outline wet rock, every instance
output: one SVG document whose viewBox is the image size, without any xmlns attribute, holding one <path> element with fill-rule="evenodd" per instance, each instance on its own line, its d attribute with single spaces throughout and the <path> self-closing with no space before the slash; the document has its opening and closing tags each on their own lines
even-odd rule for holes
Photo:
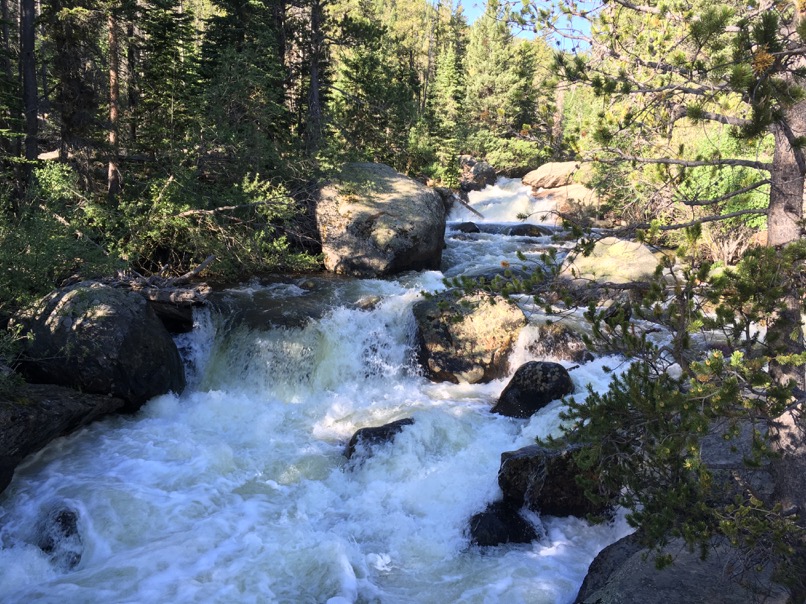
<svg viewBox="0 0 806 604">
<path fill-rule="evenodd" d="M 322 189 L 316 209 L 316 219 L 323 250 L 325 267 L 331 272 L 359 277 L 373 277 L 390 275 L 409 270 L 437 269 L 440 265 L 444 241 L 446 211 L 442 200 L 436 192 L 382 164 L 354 163 L 345 165 L 336 182 Z"/>
<path fill-rule="evenodd" d="M 465 233 L 481 233 L 480 229 L 476 223 L 472 222 L 463 222 L 451 226 L 451 230 L 458 232 Z"/>
<path fill-rule="evenodd" d="M 58 290 L 41 300 L 34 308 L 19 319 L 31 336 L 20 367 L 30 382 L 56 384 L 75 388 L 87 393 L 109 394 L 127 402 L 126 410 L 133 411 L 155 396 L 171 391 L 179 393 L 185 388 L 184 369 L 174 341 L 143 297 L 138 294 L 96 283 L 86 282 Z"/>
<path fill-rule="evenodd" d="M 532 237 L 539 237 L 550 236 L 553 232 L 549 229 L 531 224 L 522 224 L 511 227 L 507 234 L 511 236 Z"/>
<path fill-rule="evenodd" d="M 554 516 L 581 516 L 607 514 L 610 508 L 608 503 L 593 503 L 586 496 L 583 488 L 578 484 L 577 479 L 581 472 L 572 459 L 572 454 L 580 445 L 570 446 L 564 449 L 549 449 L 535 444 L 515 451 L 502 453 L 498 481 L 504 495 L 504 500 L 516 506 L 524 506 L 536 512 Z"/>
<path fill-rule="evenodd" d="M 538 539 L 539 535 L 532 525 L 520 515 L 519 507 L 506 502 L 496 502 L 489 505 L 485 511 L 475 515 L 471 519 L 469 523 L 471 543 L 484 547 L 493 546 L 509 543 L 529 543 Z"/>
<path fill-rule="evenodd" d="M 460 180 L 460 189 L 465 192 L 480 190 L 489 185 L 494 185 L 497 179 L 497 175 L 495 170 L 491 165 L 486 162 L 476 160 L 469 156 L 461 156 L 460 161 L 462 172 Z"/>
<path fill-rule="evenodd" d="M 39 450 L 56 438 L 67 434 L 99 418 L 122 409 L 126 405 L 123 400 L 111 396 L 82 393 L 62 386 L 23 384 L 15 392 L 13 396 L 0 398 L 0 492 L 8 485 L 13 476 L 14 469 L 26 456 Z"/>
<path fill-rule="evenodd" d="M 588 350 L 581 336 L 562 322 L 542 325 L 538 327 L 536 338 L 527 346 L 527 350 L 536 357 L 548 357 L 580 363 L 592 361 L 593 356 Z"/>
<path fill-rule="evenodd" d="M 491 410 L 493 413 L 516 418 L 528 418 L 551 402 L 573 392 L 574 386 L 566 369 L 558 363 L 539 361 L 530 361 L 519 367 L 501 394 L 497 403 Z"/>
<path fill-rule="evenodd" d="M 646 280 L 652 277 L 659 263 L 657 258 L 648 247 L 640 243 L 623 240 L 612 237 L 608 237 L 597 242 L 589 256 L 578 255 L 565 261 L 563 265 L 562 272 L 570 278 L 602 282 L 623 283 Z"/>
<path fill-rule="evenodd" d="M 655 559 L 658 553 L 641 547 L 637 535 L 630 535 L 603 549 L 593 561 L 574 604 L 668 604 L 680 602 L 697 602 L 712 604 L 744 604 L 750 602 L 763 602 L 773 604 L 783 604 L 791 601 L 783 587 L 771 581 L 771 569 L 763 568 L 760 572 L 752 568 L 742 568 L 747 561 L 746 557 L 723 542 L 714 541 L 708 551 L 708 555 L 704 561 L 697 550 L 690 552 L 681 539 L 673 539 L 664 551 L 674 556 L 674 563 L 660 570 L 656 568 Z"/>
<path fill-rule="evenodd" d="M 362 450 L 367 452 L 376 447 L 392 441 L 396 435 L 402 431 L 405 426 L 414 424 L 413 418 L 405 418 L 377 427 L 370 427 L 359 429 L 351 438 L 344 453 L 348 460 L 356 454 L 357 450 Z"/>
<path fill-rule="evenodd" d="M 553 162 L 547 163 L 532 171 L 525 175 L 522 179 L 522 183 L 527 186 L 531 187 L 535 190 L 540 189 L 551 189 L 571 184 L 574 173 L 579 169 L 580 163 L 571 161 L 569 162 Z"/>
<path fill-rule="evenodd" d="M 456 383 L 473 383 L 488 382 L 505 374 L 508 366 L 508 358 L 512 345 L 527 322 L 522 311 L 500 296 L 492 297 L 484 294 L 466 295 L 457 298 L 454 292 L 443 292 L 416 304 L 413 309 L 418 329 L 418 358 L 427 376 L 434 381 L 446 381 Z"/>
<path fill-rule="evenodd" d="M 40 523 L 37 532 L 37 545 L 44 553 L 48 554 L 53 564 L 62 570 L 70 570 L 77 566 L 81 559 L 83 551 L 83 543 L 78 528 L 78 514 L 74 510 L 64 507 L 54 507 Z"/>
</svg>

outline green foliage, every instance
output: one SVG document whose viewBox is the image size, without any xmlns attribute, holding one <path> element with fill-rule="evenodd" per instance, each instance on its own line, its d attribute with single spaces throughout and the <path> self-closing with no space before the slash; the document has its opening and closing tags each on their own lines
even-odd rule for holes
<svg viewBox="0 0 806 604">
<path fill-rule="evenodd" d="M 775 456 L 768 435 L 769 427 L 793 401 L 792 384 L 780 384 L 769 369 L 777 363 L 804 366 L 806 354 L 792 355 L 777 337 L 778 329 L 759 331 L 756 326 L 784 312 L 790 291 L 801 291 L 806 244 L 799 243 L 780 250 L 766 248 L 749 251 L 736 268 L 712 275 L 711 265 L 689 257 L 683 271 L 671 272 L 671 261 L 660 267 L 656 281 L 632 312 L 640 318 L 666 326 L 672 339 L 661 346 L 655 343 L 622 312 L 598 311 L 592 307 L 588 312 L 596 339 L 633 358 L 628 370 L 614 378 L 606 394 L 589 393 L 584 401 L 568 400 L 563 440 L 584 445 L 575 455 L 588 491 L 594 499 L 604 492 L 619 493 L 619 503 L 629 509 L 628 521 L 639 529 L 645 544 L 661 548 L 671 538 L 680 537 L 705 556 L 712 538 L 722 536 L 758 560 L 772 561 L 783 574 L 791 573 L 804 532 L 774 501 L 762 501 L 751 488 L 738 488 L 717 477 L 701 456 L 701 438 L 715 433 L 744 452 L 749 468 Z M 691 337 L 701 334 L 722 335 L 721 349 L 697 352 Z"/>
<path fill-rule="evenodd" d="M 146 196 L 121 200 L 118 220 L 124 225 L 116 249 L 123 258 L 142 270 L 170 274 L 180 274 L 195 267 L 212 254 L 218 259 L 209 272 L 217 278 L 229 279 L 273 271 L 313 269 L 317 266 L 315 259 L 292 249 L 285 232 L 293 229 L 301 211 L 299 206 L 283 187 L 254 176 L 248 176 L 235 185 L 212 186 L 200 183 L 194 170 L 186 170 L 164 180 L 151 180 Z"/>
<path fill-rule="evenodd" d="M 479 127 L 485 129 L 498 136 L 519 132 L 525 124 L 534 123 L 536 105 L 529 100 L 535 98 L 532 77 L 534 70 L 534 56 L 528 46 L 514 44 L 506 21 L 500 17 L 501 5 L 497 0 L 488 0 L 484 14 L 471 26 L 465 63 L 466 67 L 466 106 L 469 119 Z"/>
<path fill-rule="evenodd" d="M 384 27 L 367 22 L 349 22 L 350 27 L 361 32 L 358 43 L 344 54 L 339 65 L 329 106 L 332 133 L 331 152 L 340 155 L 339 159 L 346 160 L 359 158 L 389 164 L 402 171 L 410 171 L 412 160 L 408 153 L 409 132 L 417 122 L 418 82 L 414 71 L 401 50 L 401 42 L 388 34 Z"/>
<path fill-rule="evenodd" d="M 77 195 L 77 173 L 63 164 L 48 164 L 34 171 L 34 184 L 29 190 L 29 196 L 18 217 L 4 214 L 0 220 L 0 315 L 10 314 L 61 285 L 64 280 L 74 276 L 88 278 L 106 274 L 121 266 L 114 256 L 109 256 L 98 243 L 88 236 L 81 214 L 84 208 L 82 201 Z M 74 223 L 68 222 L 62 214 L 75 218 Z"/>
<path fill-rule="evenodd" d="M 208 21 L 208 29 L 201 55 L 202 94 L 203 108 L 200 138 L 227 161 L 214 178 L 237 182 L 248 173 L 276 174 L 284 170 L 284 156 L 295 150 L 290 131 L 292 118 L 284 104 L 282 57 L 277 57 L 277 34 L 270 7 L 259 2 L 234 2 L 219 0 L 216 4 L 220 11 Z"/>
<path fill-rule="evenodd" d="M 498 170 L 504 173 L 524 168 L 535 169 L 547 161 L 551 155 L 551 150 L 544 144 L 538 142 L 516 138 L 505 138 L 496 136 L 488 130 L 479 130 L 470 136 L 466 144 L 468 152 L 479 157 L 483 157 Z"/>
<path fill-rule="evenodd" d="M 144 4 L 141 26 L 144 34 L 142 76 L 140 80 L 140 98 L 135 116 L 138 124 L 138 143 L 148 151 L 168 153 L 173 156 L 175 151 L 183 148 L 186 144 L 194 114 L 196 98 L 195 83 L 197 79 L 198 57 L 193 38 L 193 14 L 186 10 L 181 10 L 179 0 L 149 0 Z"/>
</svg>

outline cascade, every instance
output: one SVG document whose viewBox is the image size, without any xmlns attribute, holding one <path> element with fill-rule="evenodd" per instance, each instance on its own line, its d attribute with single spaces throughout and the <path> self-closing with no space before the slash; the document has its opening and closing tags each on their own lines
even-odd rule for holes
<svg viewBox="0 0 806 604">
<path fill-rule="evenodd" d="M 158 396 L 132 417 L 111 417 L 58 440 L 25 461 L 0 500 L 0 602 L 49 602 L 350 603 L 571 603 L 596 552 L 631 531 L 620 516 L 613 524 L 593 525 L 576 518 L 531 518 L 543 538 L 531 544 L 479 548 L 468 545 L 468 520 L 498 497 L 497 473 L 502 452 L 517 449 L 558 430 L 561 401 L 556 401 L 529 420 L 517 420 L 488 413 L 508 378 L 485 384 L 434 384 L 423 378 L 413 357 L 414 323 L 411 307 L 425 291 L 439 291 L 444 277 L 482 273 L 512 259 L 517 249 L 536 259 L 552 240 L 507 236 L 519 213 L 533 214 L 531 222 L 540 222 L 541 210 L 517 181 L 507 181 L 471 195 L 471 203 L 487 217 L 483 222 L 461 207 L 450 218 L 443 270 L 405 274 L 393 280 L 362 280 L 310 277 L 278 283 L 251 283 L 222 292 L 221 313 L 199 312 L 193 332 L 177 338 L 187 366 L 189 386 L 184 394 Z M 392 442 L 359 461 L 345 459 L 344 446 L 356 429 L 414 417 Z M 571 371 L 578 393 L 588 385 L 605 390 L 618 359 L 600 358 Z M 513 353 L 510 373 L 528 359 L 528 327 Z M 464 220 L 478 221 L 480 233 L 459 233 L 453 226 Z M 313 319 L 282 317 L 277 309 L 302 309 Z M 43 534 L 47 535 L 50 551 L 42 551 Z"/>
</svg>

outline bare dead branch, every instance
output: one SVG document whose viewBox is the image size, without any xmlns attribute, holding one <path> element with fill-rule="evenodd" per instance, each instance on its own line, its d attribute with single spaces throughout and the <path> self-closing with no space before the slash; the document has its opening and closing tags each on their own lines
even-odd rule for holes
<svg viewBox="0 0 806 604">
<path fill-rule="evenodd" d="M 627 155 L 620 151 L 615 149 L 607 149 L 611 152 L 616 153 L 621 157 L 604 159 L 600 158 L 587 158 L 582 161 L 597 161 L 601 163 L 610 164 L 625 162 L 632 162 L 649 164 L 676 165 L 686 167 L 729 166 L 739 166 L 768 171 L 772 171 L 772 164 L 753 160 L 735 159 L 695 160 L 687 160 L 671 158 L 647 158 Z"/>
<path fill-rule="evenodd" d="M 245 204 L 226 206 L 222 206 L 207 210 L 187 210 L 178 214 L 177 217 L 204 216 L 214 215 L 237 210 L 250 208 L 268 205 L 275 201 L 282 200 L 287 200 L 289 197 L 284 195 L 268 198 L 262 201 Z"/>
<path fill-rule="evenodd" d="M 670 231 L 682 229 L 707 223 L 720 221 L 747 215 L 767 215 L 767 209 L 746 209 L 722 215 L 715 215 L 707 216 L 684 223 L 678 223 L 670 225 L 663 225 L 656 228 L 661 231 Z M 627 234 L 639 229 L 648 229 L 653 226 L 649 223 L 640 223 L 612 231 L 613 235 L 618 236 L 622 234 Z"/>
<path fill-rule="evenodd" d="M 714 199 L 706 200 L 688 200 L 682 199 L 679 201 L 688 206 L 705 206 L 714 205 L 728 200 L 732 198 L 749 192 L 771 183 L 770 179 L 765 179 L 722 196 Z"/>
</svg>

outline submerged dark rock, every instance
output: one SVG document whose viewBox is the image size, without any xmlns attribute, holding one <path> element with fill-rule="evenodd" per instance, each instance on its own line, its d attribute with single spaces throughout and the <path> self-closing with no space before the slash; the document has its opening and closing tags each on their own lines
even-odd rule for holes
<svg viewBox="0 0 806 604">
<path fill-rule="evenodd" d="M 566 369 L 558 363 L 539 361 L 530 361 L 519 367 L 501 394 L 497 403 L 491 411 L 498 414 L 518 418 L 528 418 L 551 402 L 573 392 L 574 386 Z"/>
<path fill-rule="evenodd" d="M 485 547 L 490 546 L 495 546 L 507 543 L 529 543 L 538 539 L 539 535 L 532 525 L 520 513 L 519 507 L 505 501 L 499 501 L 489 505 L 485 511 L 475 515 L 471 518 L 469 526 L 471 542 L 476 545 Z"/>
<path fill-rule="evenodd" d="M 531 224 L 520 224 L 512 227 L 508 230 L 507 234 L 511 236 L 532 237 L 543 237 L 552 235 L 552 231 L 550 229 Z"/>
<path fill-rule="evenodd" d="M 476 223 L 472 222 L 463 222 L 451 226 L 451 230 L 463 233 L 479 233 L 481 232 L 479 227 Z"/>
<path fill-rule="evenodd" d="M 78 527 L 78 512 L 66 507 L 55 507 L 41 520 L 37 532 L 37 545 L 44 553 L 48 554 L 54 565 L 63 570 L 71 570 L 79 564 L 83 551 L 83 543 Z"/>
<path fill-rule="evenodd" d="M 351 437 L 344 454 L 349 460 L 360 450 L 369 453 L 372 449 L 376 447 L 392 441 L 397 434 L 400 433 L 405 426 L 414 424 L 414 419 L 410 418 L 405 418 L 377 427 L 369 427 L 360 429 Z"/>
</svg>

